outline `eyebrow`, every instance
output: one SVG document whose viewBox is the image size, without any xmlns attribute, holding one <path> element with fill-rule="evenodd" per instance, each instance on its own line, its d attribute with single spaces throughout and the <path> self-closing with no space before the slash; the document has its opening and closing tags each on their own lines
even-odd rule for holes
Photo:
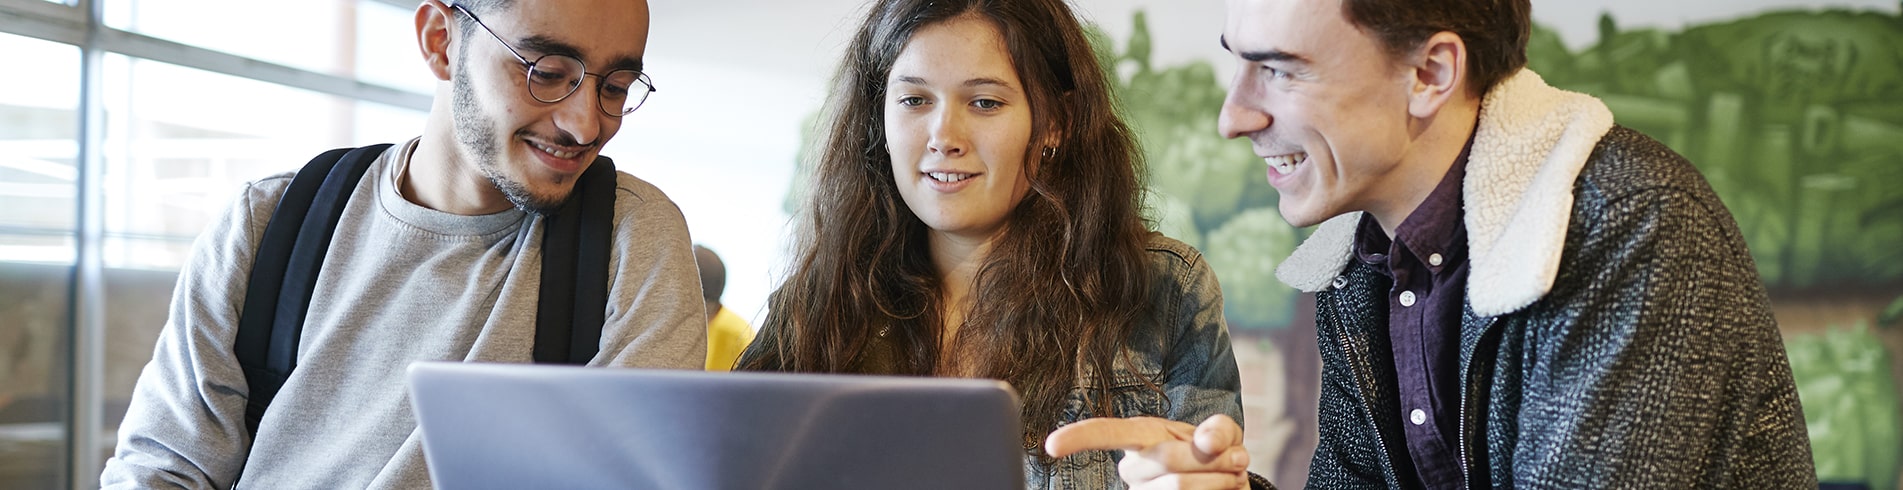
<svg viewBox="0 0 1903 490">
<path fill-rule="evenodd" d="M 1306 64 L 1310 62 L 1306 57 L 1293 53 L 1276 49 L 1272 49 L 1265 51 L 1253 51 L 1235 52 L 1228 44 L 1225 37 L 1220 38 L 1220 44 L 1225 51 L 1230 51 L 1246 61 L 1255 62 L 1276 61 Z"/>
<path fill-rule="evenodd" d="M 521 48 L 547 55 L 564 55 L 579 59 L 583 59 L 579 49 L 572 45 L 543 35 L 536 35 L 521 39 L 518 43 Z M 639 57 L 618 56 L 609 60 L 604 68 L 597 68 L 602 73 L 623 69 L 633 70 L 638 72 L 643 70 L 643 59 Z"/>
<path fill-rule="evenodd" d="M 1010 84 L 1000 79 L 984 77 L 967 80 L 961 84 L 966 87 L 989 86 L 996 86 L 1009 89 L 1014 87 Z M 928 85 L 929 83 L 924 78 L 915 76 L 899 76 L 894 79 L 899 82 L 916 85 Z"/>
</svg>

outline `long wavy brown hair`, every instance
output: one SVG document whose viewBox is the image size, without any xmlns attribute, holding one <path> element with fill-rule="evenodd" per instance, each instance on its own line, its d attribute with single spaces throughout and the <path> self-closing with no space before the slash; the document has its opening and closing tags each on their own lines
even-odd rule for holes
<svg viewBox="0 0 1903 490">
<path fill-rule="evenodd" d="M 1113 365 L 1141 313 L 1150 307 L 1143 249 L 1149 231 L 1141 214 L 1142 162 L 1130 129 L 1117 117 L 1105 75 L 1077 20 L 1062 0 L 883 0 L 874 4 L 853 39 L 836 78 L 825 140 L 801 218 L 795 258 L 781 287 L 771 296 L 762 334 L 736 369 L 812 372 L 862 372 L 869 346 L 883 330 L 897 351 L 897 374 L 933 375 L 946 359 L 1012 385 L 1020 392 L 1028 449 L 1036 449 L 1060 420 L 1077 371 L 1087 365 L 1094 374 L 1085 388 L 1101 392 L 1092 399 L 1108 400 Z M 1034 143 L 1058 138 L 1054 152 L 1035 146 L 1025 150 L 1031 190 L 1012 212 L 972 283 L 971 304 L 951 349 L 942 345 L 941 281 L 928 252 L 927 226 L 901 201 L 886 148 L 883 106 L 890 69 L 912 34 L 921 27 L 969 15 L 990 21 L 998 28 L 1029 98 Z M 1084 408 L 1098 417 L 1111 415 L 1107 402 Z"/>
</svg>

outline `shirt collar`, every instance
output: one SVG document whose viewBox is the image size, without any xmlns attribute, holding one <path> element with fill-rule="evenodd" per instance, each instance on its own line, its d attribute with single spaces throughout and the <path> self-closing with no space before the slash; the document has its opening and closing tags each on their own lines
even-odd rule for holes
<svg viewBox="0 0 1903 490">
<path fill-rule="evenodd" d="M 1358 226 L 1354 248 L 1357 259 L 1371 265 L 1388 265 L 1391 254 L 1408 253 L 1434 273 L 1438 273 L 1465 257 L 1466 237 L 1462 204 L 1462 189 L 1465 172 L 1473 144 L 1471 134 L 1460 154 L 1437 185 L 1417 208 L 1396 228 L 1394 238 L 1390 239 L 1370 213 L 1364 213 Z M 1440 261 L 1429 260 L 1433 255 L 1441 255 Z"/>
</svg>

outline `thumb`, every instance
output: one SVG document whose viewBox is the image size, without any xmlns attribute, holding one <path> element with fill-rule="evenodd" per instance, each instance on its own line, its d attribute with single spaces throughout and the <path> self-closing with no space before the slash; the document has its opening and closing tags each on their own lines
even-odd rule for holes
<svg viewBox="0 0 1903 490">
<path fill-rule="evenodd" d="M 1225 414 L 1215 414 L 1208 418 L 1202 423 L 1195 427 L 1193 438 L 1193 444 L 1196 450 L 1203 455 L 1212 456 L 1218 455 L 1229 448 L 1243 445 L 1243 430 L 1235 421 Z"/>
<path fill-rule="evenodd" d="M 1091 418 L 1067 425 L 1052 432 L 1045 442 L 1045 450 L 1053 457 L 1062 458 L 1081 451 L 1122 449 L 1127 450 L 1143 449 L 1161 442 L 1190 440 L 1196 428 L 1185 423 L 1154 417 L 1136 417 L 1132 418 Z"/>
</svg>

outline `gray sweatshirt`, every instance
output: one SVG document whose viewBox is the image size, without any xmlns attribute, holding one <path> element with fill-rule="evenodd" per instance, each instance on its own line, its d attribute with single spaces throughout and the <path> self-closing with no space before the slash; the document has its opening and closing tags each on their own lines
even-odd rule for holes
<svg viewBox="0 0 1903 490">
<path fill-rule="evenodd" d="M 348 203 L 318 279 L 301 340 L 297 367 L 268 410 L 248 454 L 244 418 L 248 387 L 232 347 L 257 242 L 292 174 L 281 174 L 248 184 L 227 214 L 206 228 L 182 272 L 151 362 L 143 370 L 120 429 L 118 447 L 101 477 L 105 488 L 229 488 L 242 470 L 241 485 L 250 488 L 429 488 L 430 482 L 404 379 L 406 367 L 416 361 L 530 362 L 538 297 L 543 219 L 516 209 L 484 216 L 451 216 L 402 199 L 391 183 L 417 142 L 394 146 L 373 164 Z M 588 365 L 699 369 L 706 353 L 704 311 L 689 235 L 680 211 L 657 187 L 625 173 L 618 174 L 610 295 L 599 353 Z"/>
</svg>

